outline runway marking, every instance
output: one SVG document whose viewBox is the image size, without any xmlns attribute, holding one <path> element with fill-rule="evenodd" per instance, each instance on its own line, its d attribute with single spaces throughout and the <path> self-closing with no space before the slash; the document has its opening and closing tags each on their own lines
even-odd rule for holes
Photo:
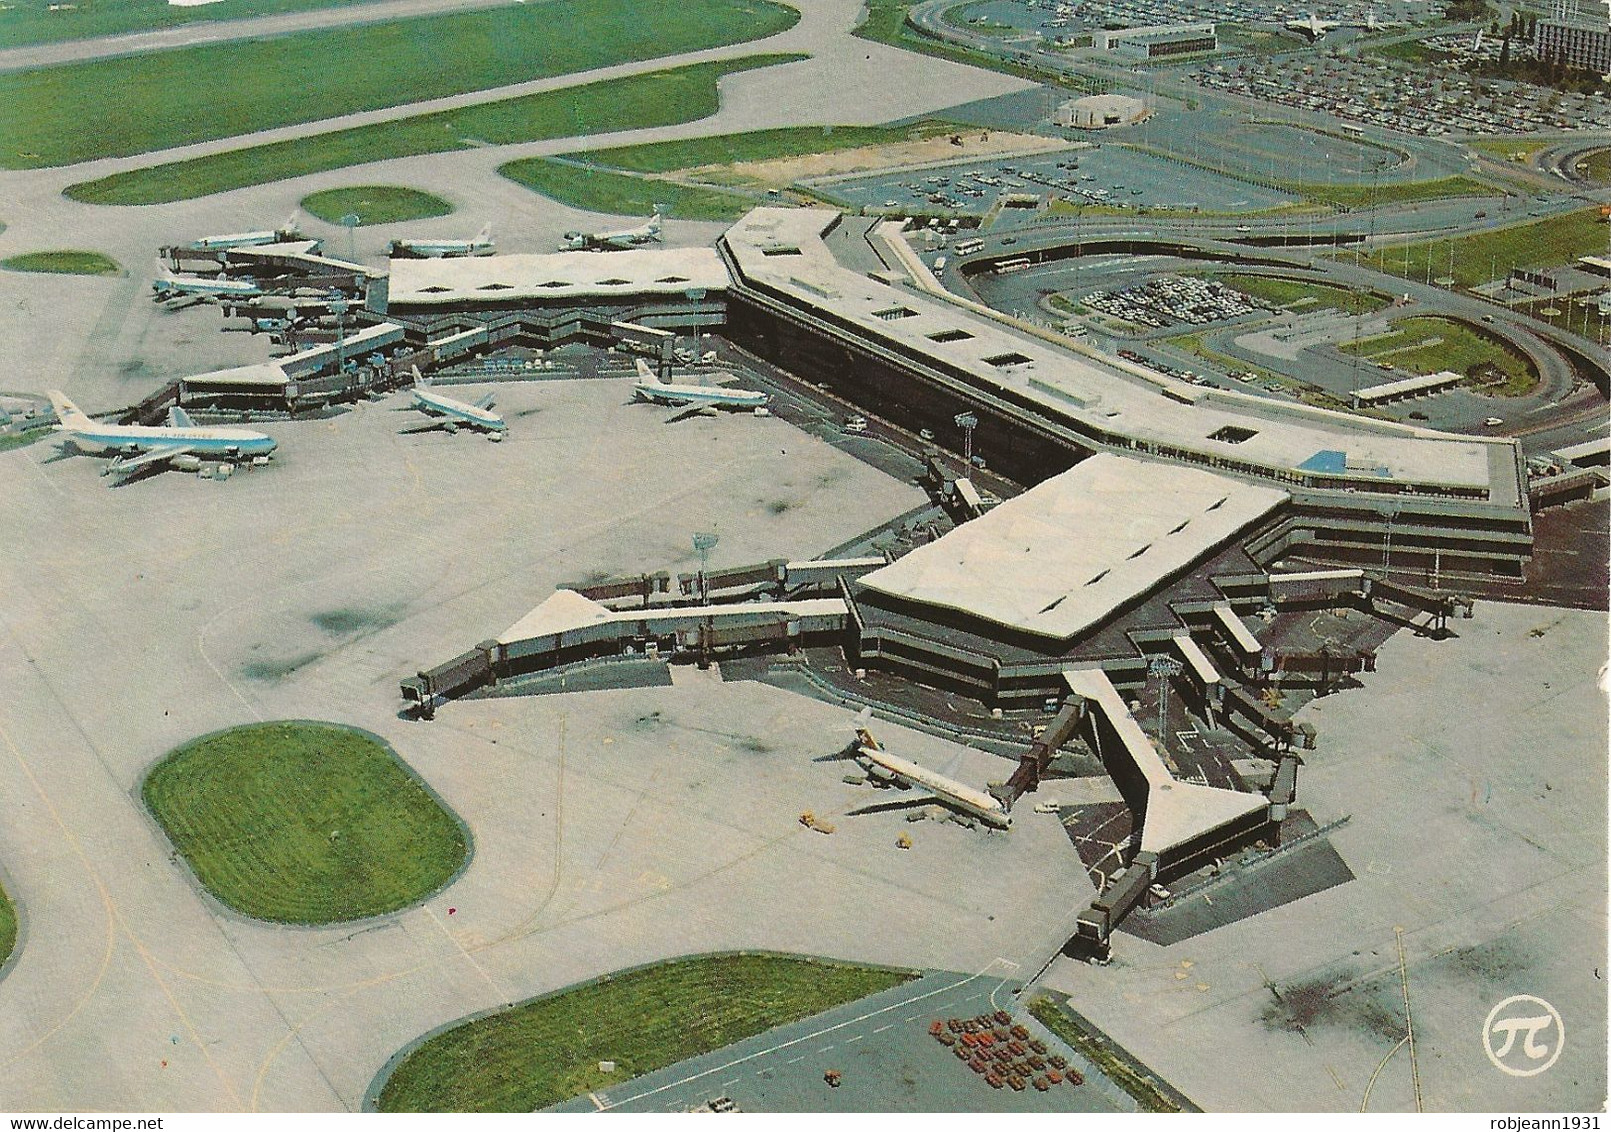
<svg viewBox="0 0 1611 1132">
<path fill-rule="evenodd" d="M 422 908 L 431 921 L 452 944 L 459 953 L 478 975 L 480 975 L 502 1000 L 507 1000 L 509 997 L 490 975 L 474 958 L 429 905 Z"/>
<path fill-rule="evenodd" d="M 595 1106 L 598 1111 L 603 1111 L 606 1106 L 597 1093 L 593 1091 L 589 1091 L 587 1095 L 589 1099 Z"/>
<path fill-rule="evenodd" d="M 879 1027 L 871 1032 L 875 1034 L 884 1032 L 892 1028 L 893 1024 L 888 1024 L 884 1026 Z"/>
<path fill-rule="evenodd" d="M 799 1062 L 803 1060 L 805 1055 L 802 1055 L 789 1060 L 784 1064 L 794 1064 Z"/>
<path fill-rule="evenodd" d="M 34 1043 L 4 1063 L 9 1065 L 33 1051 L 68 1024 L 96 994 L 110 964 L 115 938 L 113 926 L 124 935 L 140 955 L 153 979 L 168 1001 L 184 1028 L 238 1111 L 245 1109 L 240 1096 L 203 1041 L 192 1019 L 179 1002 L 168 985 L 158 974 L 149 952 L 131 929 L 81 843 L 63 819 L 59 810 L 7 732 L 0 727 L 0 735 L 43 802 L 99 891 L 108 916 L 109 940 L 103 966 L 90 990 L 75 1008 L 53 1028 Z"/>
<path fill-rule="evenodd" d="M 863 1040 L 868 1035 L 862 1034 L 848 1038 L 846 1042 L 847 1045 Z"/>
</svg>

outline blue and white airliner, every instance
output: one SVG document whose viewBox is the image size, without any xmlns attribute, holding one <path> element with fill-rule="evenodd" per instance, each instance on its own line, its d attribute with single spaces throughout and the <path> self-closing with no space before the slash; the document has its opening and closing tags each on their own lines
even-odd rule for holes
<svg viewBox="0 0 1611 1132">
<path fill-rule="evenodd" d="M 242 428 L 222 426 L 197 426 L 179 406 L 170 407 L 166 426 L 121 425 L 99 422 L 82 413 L 60 390 L 48 393 L 60 422 L 56 427 L 82 452 L 113 455 L 114 459 L 102 474 L 124 478 L 143 469 L 166 465 L 189 471 L 199 471 L 203 460 L 214 460 L 236 464 L 265 459 L 277 448 L 277 442 L 265 434 Z"/>
<path fill-rule="evenodd" d="M 257 284 L 244 280 L 231 280 L 221 275 L 217 278 L 164 272 L 153 279 L 153 301 L 161 302 L 176 298 L 190 298 L 202 301 L 214 300 L 222 298 L 251 298 L 260 297 L 265 294 Z"/>
<path fill-rule="evenodd" d="M 391 255 L 420 258 L 451 258 L 490 254 L 494 251 L 490 222 L 469 240 L 395 238 L 391 243 Z"/>
<path fill-rule="evenodd" d="M 472 404 L 457 400 L 431 390 L 429 379 L 423 376 L 416 365 L 413 370 L 415 381 L 412 391 L 411 407 L 435 419 L 446 432 L 455 433 L 462 426 L 483 431 L 491 441 L 502 441 L 507 428 L 506 422 L 501 416 L 490 411 L 495 396 L 491 392 Z"/>
<path fill-rule="evenodd" d="M 262 246 L 292 242 L 302 238 L 297 225 L 298 214 L 294 211 L 279 229 L 236 233 L 201 237 L 192 242 L 190 247 L 197 250 L 223 250 L 243 247 Z"/>
<path fill-rule="evenodd" d="M 641 357 L 635 362 L 639 379 L 634 386 L 634 397 L 652 403 L 682 408 L 688 410 L 669 419 L 676 420 L 694 413 L 711 413 L 718 409 L 743 410 L 759 410 L 767 404 L 768 398 L 765 393 L 749 390 L 729 390 L 716 385 L 679 384 L 658 376 Z M 717 374 L 712 378 L 719 383 L 737 380 L 728 374 Z"/>
</svg>

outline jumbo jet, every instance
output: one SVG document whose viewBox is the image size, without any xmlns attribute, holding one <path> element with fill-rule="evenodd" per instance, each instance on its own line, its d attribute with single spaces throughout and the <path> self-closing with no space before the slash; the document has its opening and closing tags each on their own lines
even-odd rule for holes
<svg viewBox="0 0 1611 1132">
<path fill-rule="evenodd" d="M 712 413 L 718 409 L 756 410 L 766 405 L 768 398 L 765 393 L 749 390 L 728 390 L 716 385 L 679 384 L 658 376 L 641 357 L 635 360 L 638 379 L 634 385 L 634 398 L 654 403 L 688 410 L 669 419 L 674 421 L 695 413 Z M 712 375 L 718 383 L 737 380 L 728 374 Z"/>
<path fill-rule="evenodd" d="M 1290 30 L 1296 31 L 1304 35 L 1312 42 L 1317 40 L 1341 25 L 1336 21 L 1324 21 L 1317 18 L 1313 13 L 1309 13 L 1305 18 L 1288 21 L 1285 26 Z"/>
<path fill-rule="evenodd" d="M 56 427 L 79 451 L 114 455 L 114 459 L 102 474 L 124 478 L 141 470 L 166 465 L 189 471 L 199 470 L 202 459 L 214 459 L 236 464 L 267 458 L 278 446 L 270 436 L 251 430 L 221 426 L 197 426 L 179 406 L 170 407 L 166 426 L 117 425 L 95 421 L 82 412 L 58 390 L 48 394 L 60 422 Z"/>
<path fill-rule="evenodd" d="M 220 250 L 243 247 L 268 245 L 299 240 L 303 238 L 297 226 L 297 213 L 293 212 L 279 229 L 274 230 L 247 232 L 202 237 L 192 242 L 191 248 L 199 250 Z"/>
<path fill-rule="evenodd" d="M 204 302 L 227 298 L 242 299 L 262 296 L 265 292 L 256 284 L 246 280 L 233 280 L 221 275 L 216 278 L 208 278 L 203 276 L 163 272 L 154 279 L 152 284 L 154 301 L 161 302 L 177 298 L 189 298 Z"/>
<path fill-rule="evenodd" d="M 502 441 L 507 428 L 506 422 L 501 416 L 490 411 L 495 395 L 490 393 L 472 404 L 457 400 L 431 390 L 429 380 L 422 375 L 416 365 L 413 370 L 415 380 L 410 408 L 415 409 L 440 422 L 440 427 L 451 434 L 456 432 L 461 426 L 484 431 L 490 441 Z"/>
<path fill-rule="evenodd" d="M 436 239 L 396 239 L 391 242 L 390 252 L 391 256 L 404 256 L 418 258 L 446 258 L 490 254 L 494 249 L 490 222 L 469 240 Z"/>
<path fill-rule="evenodd" d="M 870 781 L 902 789 L 917 786 L 927 791 L 940 803 L 974 817 L 995 828 L 1006 830 L 1011 826 L 1011 817 L 998 799 L 886 751 L 867 728 L 872 709 L 865 709 L 854 722 L 855 738 L 845 753 L 856 760 L 867 771 Z"/>
<path fill-rule="evenodd" d="M 651 242 L 661 241 L 661 211 L 657 208 L 651 217 L 642 226 L 614 232 L 598 233 L 567 232 L 560 250 L 621 250 Z"/>
</svg>

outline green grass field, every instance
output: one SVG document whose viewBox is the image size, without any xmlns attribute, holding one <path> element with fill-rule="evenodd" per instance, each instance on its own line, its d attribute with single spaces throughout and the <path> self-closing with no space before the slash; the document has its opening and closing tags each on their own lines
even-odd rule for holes
<svg viewBox="0 0 1611 1132">
<path fill-rule="evenodd" d="M 119 34 L 204 22 L 293 12 L 342 5 L 352 0 L 225 0 L 200 6 L 179 7 L 162 0 L 80 0 L 74 5 L 63 6 L 56 0 L 9 0 L 0 14 L 0 45 L 9 47 Z"/>
<path fill-rule="evenodd" d="M 427 1040 L 398 1063 L 381 1089 L 377 1107 L 384 1112 L 528 1112 L 614 1084 L 906 982 L 913 974 L 772 954 L 741 954 L 678 959 L 563 990 L 451 1028 Z M 616 1062 L 613 1074 L 599 1071 L 602 1059 Z"/>
<path fill-rule="evenodd" d="M 288 722 L 243 726 L 198 739 L 174 750 L 149 772 L 142 787 L 143 800 L 205 888 L 227 906 L 251 917 L 278 922 L 321 924 L 359 919 L 405 908 L 441 889 L 463 865 L 468 855 L 467 833 L 385 746 L 361 732 L 329 724 Z"/>
<path fill-rule="evenodd" d="M 1479 367 L 1493 366 L 1505 375 L 1505 383 L 1496 387 L 1485 387 L 1483 391 L 1505 396 L 1523 396 L 1536 386 L 1538 378 L 1527 359 L 1509 350 L 1498 338 L 1483 334 L 1460 322 L 1435 316 L 1406 318 L 1392 323 L 1392 332 L 1386 335 L 1340 344 L 1340 351 L 1374 361 L 1389 362 L 1402 371 L 1422 375 L 1445 371 L 1468 373 Z"/>
<path fill-rule="evenodd" d="M 1502 279 L 1512 267 L 1541 268 L 1565 265 L 1586 254 L 1606 254 L 1608 237 L 1611 231 L 1592 208 L 1450 240 L 1433 240 L 1378 249 L 1368 262 L 1377 270 L 1407 278 L 1422 279 L 1429 275 L 1434 279 L 1450 274 L 1451 250 L 1455 285 L 1467 287 L 1489 282 L 1495 272 Z M 1350 253 L 1339 253 L 1338 258 L 1349 258 Z"/>
<path fill-rule="evenodd" d="M 316 192 L 302 199 L 301 207 L 317 218 L 333 224 L 339 224 L 344 215 L 357 215 L 360 226 L 390 223 L 448 215 L 454 211 L 451 203 L 433 194 L 396 186 L 357 186 Z"/>
<path fill-rule="evenodd" d="M 1122 1056 L 1098 1035 L 1085 1031 L 1045 995 L 1037 995 L 1027 1004 L 1030 1014 L 1071 1048 L 1078 1052 L 1133 1098 L 1144 1112 L 1180 1112 L 1180 1107 L 1154 1080 L 1127 1057 Z"/>
<path fill-rule="evenodd" d="M 115 276 L 123 273 L 117 262 L 98 252 L 86 251 L 64 250 L 21 254 L 0 261 L 0 266 L 8 270 L 23 272 Z"/>
<path fill-rule="evenodd" d="M 1580 160 L 1582 167 L 1581 174 L 1592 184 L 1602 187 L 1611 186 L 1611 147 L 1592 152 Z"/>
<path fill-rule="evenodd" d="M 622 147 L 569 154 L 565 157 L 627 172 L 662 173 L 702 166 L 760 161 L 916 140 L 958 129 L 953 123 L 926 121 L 900 128 L 851 126 L 783 128 Z"/>
<path fill-rule="evenodd" d="M 685 0 L 675 5 L 643 5 L 632 0 L 542 0 L 536 3 L 116 58 L 0 75 L 0 168 L 35 168 L 145 152 L 375 109 L 760 38 L 792 27 L 799 13 L 766 0 Z"/>
<path fill-rule="evenodd" d="M 16 912 L 3 888 L 0 888 L 0 966 L 4 965 L 15 947 L 18 931 L 18 922 Z"/>
<path fill-rule="evenodd" d="M 1468 177 L 1454 176 L 1428 181 L 1386 182 L 1375 185 L 1293 184 L 1290 189 L 1308 198 L 1325 201 L 1350 208 L 1357 208 L 1459 197 L 1484 196 L 1499 196 L 1501 191 Z"/>
<path fill-rule="evenodd" d="M 27 446 L 52 434 L 54 428 L 48 424 L 15 431 L 0 432 L 0 453 Z"/>
<path fill-rule="evenodd" d="M 404 156 L 468 148 L 478 144 L 507 144 L 681 123 L 711 115 L 719 108 L 717 82 L 723 75 L 803 58 L 792 54 L 768 54 L 682 67 L 493 102 L 459 110 L 423 115 L 139 169 L 69 186 L 64 195 L 86 203 L 122 205 L 166 203 L 302 175 Z"/>
<path fill-rule="evenodd" d="M 1357 291 L 1321 283 L 1259 275 L 1227 274 L 1213 277 L 1249 296 L 1300 312 L 1328 309 L 1349 313 L 1368 313 L 1383 309 L 1388 305 L 1389 299 L 1369 292 Z"/>
<path fill-rule="evenodd" d="M 667 218 L 694 220 L 730 220 L 742 215 L 760 203 L 753 197 L 575 165 L 539 158 L 527 158 L 499 166 L 499 174 L 525 187 L 568 206 L 597 212 L 648 216 L 658 205 Z"/>
</svg>

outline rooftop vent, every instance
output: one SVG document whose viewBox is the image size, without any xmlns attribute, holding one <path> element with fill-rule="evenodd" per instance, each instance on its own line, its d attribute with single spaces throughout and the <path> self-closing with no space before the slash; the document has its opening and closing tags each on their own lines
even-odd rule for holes
<svg viewBox="0 0 1611 1132">
<path fill-rule="evenodd" d="M 975 336 L 959 329 L 951 329 L 926 335 L 929 339 L 938 343 L 948 343 L 969 340 Z"/>
<path fill-rule="evenodd" d="M 798 256 L 802 254 L 798 247 L 788 246 L 774 246 L 762 248 L 762 254 L 767 257 Z"/>
<path fill-rule="evenodd" d="M 597 281 L 599 286 L 623 286 L 628 284 L 629 280 L 613 277 Z"/>
<path fill-rule="evenodd" d="M 1258 431 L 1238 426 L 1228 425 L 1220 428 L 1209 435 L 1208 439 L 1235 444 L 1243 443 L 1257 435 Z"/>
<path fill-rule="evenodd" d="M 896 306 L 872 312 L 874 317 L 887 321 L 892 321 L 916 316 L 917 312 L 904 306 Z"/>
<path fill-rule="evenodd" d="M 1017 352 L 1009 351 L 1009 352 L 988 356 L 982 359 L 987 363 L 997 368 L 1004 368 L 1029 363 L 1032 359 Z"/>
</svg>

